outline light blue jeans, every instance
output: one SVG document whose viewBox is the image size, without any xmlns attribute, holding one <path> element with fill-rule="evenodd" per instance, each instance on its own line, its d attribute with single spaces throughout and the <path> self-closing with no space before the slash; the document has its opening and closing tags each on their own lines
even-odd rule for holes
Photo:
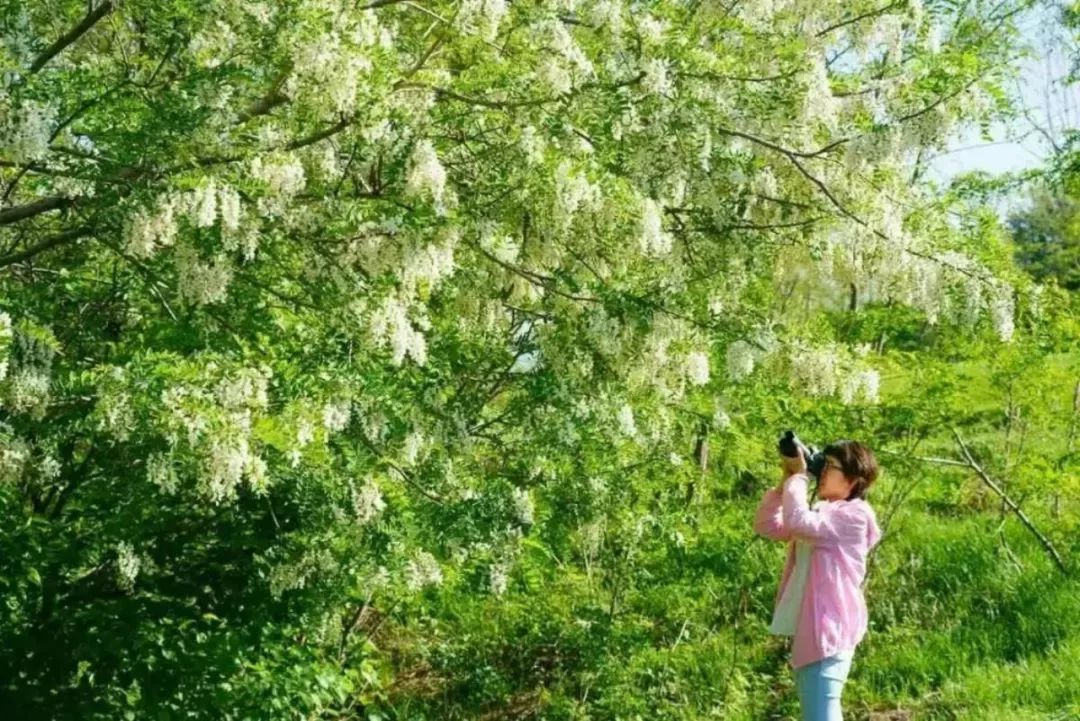
<svg viewBox="0 0 1080 721">
<path fill-rule="evenodd" d="M 854 652 L 847 650 L 794 670 L 795 682 L 800 704 L 802 721 L 842 721 L 841 698 L 842 691 L 850 670 Z"/>
</svg>

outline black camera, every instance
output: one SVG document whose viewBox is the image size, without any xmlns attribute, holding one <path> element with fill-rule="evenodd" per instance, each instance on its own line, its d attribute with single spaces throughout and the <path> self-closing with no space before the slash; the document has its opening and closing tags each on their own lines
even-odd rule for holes
<svg viewBox="0 0 1080 721">
<path fill-rule="evenodd" d="M 779 451 L 782 455 L 793 458 L 801 454 L 805 460 L 808 472 L 819 480 L 825 465 L 825 456 L 820 450 L 806 445 L 795 435 L 794 431 L 789 429 L 783 435 L 778 442 Z"/>
</svg>

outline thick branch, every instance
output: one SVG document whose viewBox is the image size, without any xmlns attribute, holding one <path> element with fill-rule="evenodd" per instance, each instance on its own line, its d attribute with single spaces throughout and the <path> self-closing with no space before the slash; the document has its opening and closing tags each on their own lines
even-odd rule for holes
<svg viewBox="0 0 1080 721">
<path fill-rule="evenodd" d="M 8 225 L 49 211 L 66 207 L 71 204 L 72 199 L 62 196 L 49 196 L 24 205 L 7 208 L 0 210 L 0 225 Z"/>
<path fill-rule="evenodd" d="M 274 79 L 269 90 L 261 97 L 254 101 L 238 114 L 236 123 L 241 124 L 255 117 L 266 114 L 279 106 L 288 102 L 288 97 L 281 93 L 280 89 L 291 71 L 291 65 L 282 70 Z"/>
<path fill-rule="evenodd" d="M 34 60 L 29 69 L 30 74 L 38 72 L 43 67 L 53 58 L 91 29 L 98 21 L 113 9 L 113 4 L 110 0 L 106 0 L 92 11 L 76 26 L 56 41 Z"/>
<path fill-rule="evenodd" d="M 44 251 L 88 235 L 93 231 L 91 227 L 85 226 L 71 229 L 45 239 L 35 245 L 21 251 L 0 258 L 0 268 L 24 261 Z"/>
</svg>

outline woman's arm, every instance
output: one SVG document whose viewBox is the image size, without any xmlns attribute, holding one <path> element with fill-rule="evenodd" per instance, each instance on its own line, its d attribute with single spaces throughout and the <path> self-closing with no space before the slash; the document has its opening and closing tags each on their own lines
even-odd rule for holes
<svg viewBox="0 0 1080 721">
<path fill-rule="evenodd" d="M 783 485 L 781 508 L 783 524 L 791 534 L 812 542 L 834 541 L 838 539 L 839 535 L 831 514 L 820 513 L 809 508 L 807 497 L 808 476 L 804 473 L 796 473 L 788 478 Z"/>
<path fill-rule="evenodd" d="M 754 530 L 757 534 L 770 539 L 780 541 L 789 541 L 792 535 L 785 527 L 782 517 L 782 500 L 781 489 L 776 486 L 767 490 L 755 514 Z"/>
</svg>

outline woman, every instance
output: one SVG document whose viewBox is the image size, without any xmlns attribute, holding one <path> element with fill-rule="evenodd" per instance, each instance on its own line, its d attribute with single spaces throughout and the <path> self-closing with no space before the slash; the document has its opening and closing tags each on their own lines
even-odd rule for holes
<svg viewBox="0 0 1080 721">
<path fill-rule="evenodd" d="M 754 531 L 762 536 L 789 543 L 770 632 L 793 636 L 791 660 L 804 721 L 842 721 L 840 700 L 855 649 L 867 631 L 867 610 L 861 587 L 865 574 L 866 556 L 882 537 L 873 509 L 864 498 L 879 473 L 876 460 L 870 449 L 854 441 L 840 441 L 823 449 L 826 461 L 818 486 L 819 499 L 811 509 L 807 501 L 808 476 L 804 457 L 782 457 L 783 475 L 779 486 L 767 490 L 755 517 Z"/>
</svg>

